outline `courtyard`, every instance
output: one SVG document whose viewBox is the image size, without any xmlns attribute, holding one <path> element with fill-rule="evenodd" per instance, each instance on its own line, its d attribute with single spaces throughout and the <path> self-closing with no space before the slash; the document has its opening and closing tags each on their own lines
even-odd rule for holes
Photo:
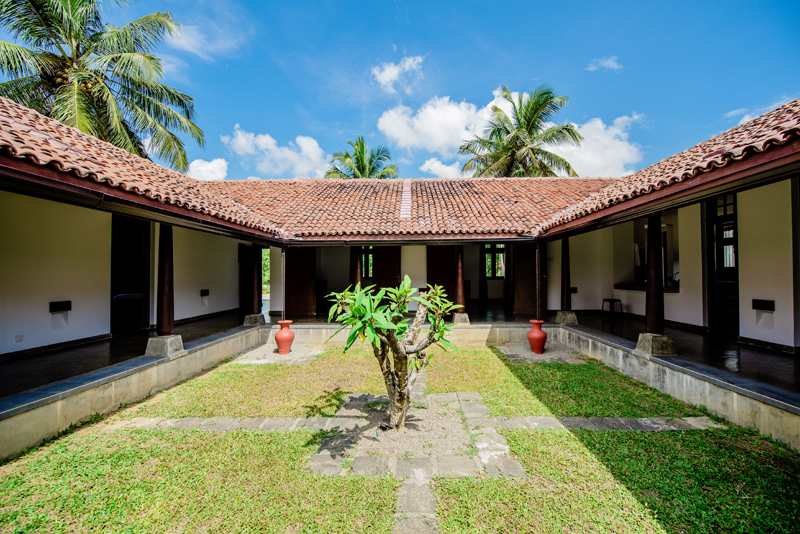
<svg viewBox="0 0 800 534">
<path fill-rule="evenodd" d="M 493 347 L 463 347 L 456 353 L 437 350 L 423 377 L 416 383 L 407 428 L 396 432 L 381 430 L 387 400 L 375 360 L 367 346 L 356 346 L 345 354 L 336 346 L 296 346 L 291 358 L 279 359 L 269 344 L 224 362 L 201 375 L 103 417 L 98 416 L 0 467 L 0 532 L 232 532 L 748 532 L 792 532 L 800 529 L 800 457 L 783 445 L 709 415 L 704 409 L 685 404 L 554 342 L 538 357 L 518 342 Z"/>
</svg>

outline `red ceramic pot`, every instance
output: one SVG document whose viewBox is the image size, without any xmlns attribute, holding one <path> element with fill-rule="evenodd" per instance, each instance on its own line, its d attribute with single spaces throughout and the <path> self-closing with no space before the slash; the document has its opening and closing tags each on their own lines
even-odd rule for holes
<svg viewBox="0 0 800 534">
<path fill-rule="evenodd" d="M 527 334 L 528 339 L 532 352 L 542 355 L 547 337 L 547 333 L 543 331 L 541 327 L 544 322 L 543 320 L 529 320 L 532 326 L 531 330 Z"/>
<path fill-rule="evenodd" d="M 292 344 L 295 337 L 295 332 L 291 331 L 290 326 L 293 321 L 288 320 L 277 321 L 281 328 L 275 335 L 275 340 L 278 347 L 278 353 L 282 355 L 290 354 Z"/>
</svg>

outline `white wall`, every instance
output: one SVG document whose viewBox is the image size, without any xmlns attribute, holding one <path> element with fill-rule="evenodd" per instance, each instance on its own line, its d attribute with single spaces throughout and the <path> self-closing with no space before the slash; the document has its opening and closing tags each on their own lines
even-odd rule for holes
<svg viewBox="0 0 800 534">
<path fill-rule="evenodd" d="M 283 295 L 281 265 L 281 249 L 277 247 L 270 247 L 270 313 L 275 312 L 279 312 L 283 310 Z"/>
<path fill-rule="evenodd" d="M 700 326 L 704 325 L 704 305 L 701 206 L 697 204 L 678 209 L 678 219 L 677 223 L 680 284 L 679 293 L 665 293 L 665 319 Z M 614 277 L 615 283 L 631 281 L 633 277 L 633 222 L 614 226 L 614 241 L 615 258 Z M 646 291 L 622 290 L 614 289 L 614 297 L 621 300 L 625 312 L 644 316 L 646 312 Z"/>
<path fill-rule="evenodd" d="M 401 246 L 401 278 L 408 274 L 411 280 L 411 287 L 420 288 L 425 288 L 427 283 L 427 250 L 425 245 L 409 245 L 407 246 Z M 417 308 L 417 302 L 412 302 L 409 306 L 410 310 L 415 311 Z"/>
<path fill-rule="evenodd" d="M 238 240 L 183 228 L 175 227 L 173 233 L 175 312 L 175 319 L 177 320 L 239 308 Z M 200 289 L 209 289 L 208 297 L 200 297 Z"/>
<path fill-rule="evenodd" d="M 791 212 L 791 187 L 789 179 L 778 183 L 743 192 L 737 195 L 738 224 L 738 250 L 740 293 L 740 336 L 785 345 L 794 346 L 792 225 Z M 759 312 L 752 309 L 752 299 L 775 300 L 775 313 Z"/>
<path fill-rule="evenodd" d="M 607 228 L 571 237 L 569 241 L 570 247 L 570 285 L 578 289 L 577 293 L 572 294 L 571 302 L 573 310 L 600 309 L 603 298 L 609 298 L 613 291 L 614 268 L 613 259 L 613 229 Z M 561 309 L 561 239 L 547 244 L 548 278 L 548 308 L 555 310 Z"/>
<path fill-rule="evenodd" d="M 110 292 L 111 214 L 0 191 L 0 317 L 0 353 L 10 352 L 106 334 L 110 332 Z M 72 310 L 65 313 L 49 314 L 49 301 L 72 300 Z M 16 342 L 14 337 L 22 335 L 24 341 Z"/>
</svg>

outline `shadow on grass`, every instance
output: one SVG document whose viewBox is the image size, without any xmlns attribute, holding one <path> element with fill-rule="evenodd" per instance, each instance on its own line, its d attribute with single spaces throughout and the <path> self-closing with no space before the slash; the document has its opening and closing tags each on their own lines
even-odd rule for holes
<svg viewBox="0 0 800 534">
<path fill-rule="evenodd" d="M 605 470 L 649 511 L 667 532 L 707 533 L 726 532 L 800 532 L 800 455 L 754 431 L 729 425 L 727 429 L 707 430 L 647 432 L 575 429 L 548 434 L 544 431 L 508 431 L 509 444 L 529 473 L 547 478 L 574 469 L 573 483 L 582 484 L 587 469 Z M 556 392 L 548 391 L 530 381 L 536 376 L 548 375 L 547 367 L 556 372 L 561 363 L 511 363 L 505 355 L 493 348 L 495 355 L 533 395 L 557 416 L 577 415 L 626 416 L 621 414 L 597 413 L 570 413 L 564 406 L 583 406 L 584 411 L 603 406 L 589 397 L 608 390 L 595 384 L 584 383 L 581 387 L 565 387 Z M 536 464 L 546 457 L 559 459 L 549 474 Z M 669 398 L 669 403 L 654 402 L 649 409 L 680 402 Z M 644 386 L 653 396 L 667 397 L 661 393 Z M 625 407 L 607 398 L 607 405 Z M 622 375 L 622 383 L 632 380 Z M 670 413 L 648 415 L 675 416 Z"/>
<path fill-rule="evenodd" d="M 338 387 L 332 390 L 324 390 L 322 394 L 314 399 L 314 403 L 302 406 L 305 410 L 304 417 L 321 417 L 332 416 L 341 406 L 344 402 L 345 397 L 352 391 L 343 390 Z"/>
</svg>

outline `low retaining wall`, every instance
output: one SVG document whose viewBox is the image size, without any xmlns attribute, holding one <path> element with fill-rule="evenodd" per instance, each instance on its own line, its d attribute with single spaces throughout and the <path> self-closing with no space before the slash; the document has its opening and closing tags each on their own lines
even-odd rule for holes
<svg viewBox="0 0 800 534">
<path fill-rule="evenodd" d="M 458 325 L 453 327 L 448 339 L 458 346 L 480 346 L 493 345 L 516 341 L 526 341 L 526 335 L 531 326 L 523 323 L 495 325 L 490 324 Z M 325 343 L 338 329 L 338 325 L 328 324 L 307 324 L 300 323 L 291 325 L 291 329 L 295 332 L 295 343 L 318 345 Z M 263 342 L 274 345 L 274 335 L 280 328 L 276 326 L 265 326 L 263 330 Z M 334 337 L 330 342 L 336 344 L 345 344 L 349 328 L 345 329 Z"/>
<path fill-rule="evenodd" d="M 555 326 L 544 329 L 553 339 L 587 356 L 595 358 L 626 375 L 684 402 L 705 407 L 712 413 L 740 426 L 755 428 L 761 433 L 784 443 L 796 450 L 800 450 L 800 408 L 747 388 L 728 383 L 696 369 L 689 369 L 675 364 L 662 357 L 637 353 L 632 348 L 568 326 Z"/>
<path fill-rule="evenodd" d="M 118 409 L 120 405 L 140 400 L 154 393 L 195 375 L 227 358 L 262 345 L 262 333 L 260 327 L 242 327 L 186 345 L 186 354 L 171 360 L 165 357 L 144 356 L 97 370 L 83 375 L 41 387 L 0 400 L 0 459 L 7 458 L 36 445 L 96 413 L 105 413 Z"/>
</svg>

